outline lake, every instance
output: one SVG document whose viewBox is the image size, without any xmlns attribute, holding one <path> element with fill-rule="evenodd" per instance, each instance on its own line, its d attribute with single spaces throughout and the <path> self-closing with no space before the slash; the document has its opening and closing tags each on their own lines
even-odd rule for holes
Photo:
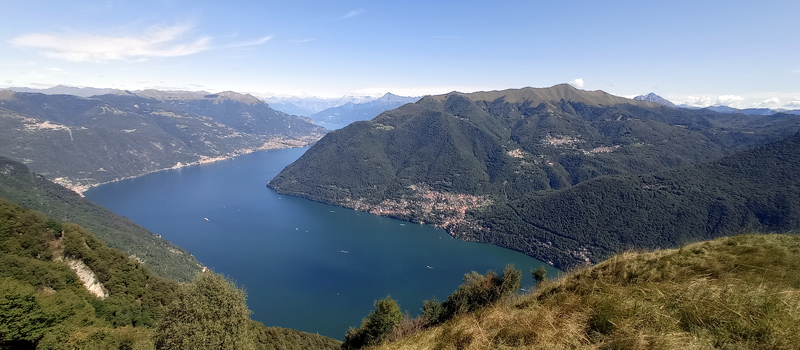
<svg viewBox="0 0 800 350">
<path fill-rule="evenodd" d="M 474 270 L 483 273 L 490 269 L 500 273 L 508 262 L 523 271 L 523 289 L 534 284 L 528 270 L 546 265 L 549 276 L 556 276 L 557 270 L 525 255 L 495 246 L 453 239 L 443 230 L 279 194 L 266 186 L 269 180 L 305 152 L 306 147 L 254 153 L 224 161 L 155 173 L 94 188 L 85 193 L 86 197 L 128 218 L 189 251 L 208 267 L 227 276 L 246 289 L 253 319 L 270 326 L 280 326 L 342 339 L 349 326 L 359 326 L 361 321 L 373 308 L 373 301 L 390 295 L 413 316 L 419 314 L 423 300 L 433 297 L 443 301 L 460 284 L 464 274 Z"/>
</svg>

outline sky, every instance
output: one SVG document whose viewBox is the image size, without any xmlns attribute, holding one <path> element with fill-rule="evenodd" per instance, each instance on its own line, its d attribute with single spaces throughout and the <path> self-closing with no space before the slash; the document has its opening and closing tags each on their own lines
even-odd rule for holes
<svg viewBox="0 0 800 350">
<path fill-rule="evenodd" d="M 4 20 L 0 22 L 0 87 L 48 88 L 57 85 L 138 90 L 147 88 L 217 92 L 229 90 L 262 96 L 281 95 L 335 97 L 346 95 L 380 95 L 388 91 L 405 96 L 550 86 L 566 82 L 584 90 L 600 90 L 627 97 L 654 92 L 675 102 L 699 106 L 726 105 L 740 108 L 761 107 L 800 109 L 800 30 L 797 25 L 800 1 L 695 1 L 547 1 L 543 0 L 465 1 L 311 1 L 297 0 L 227 1 L 181 0 L 94 1 L 7 1 L 1 6 Z"/>
</svg>

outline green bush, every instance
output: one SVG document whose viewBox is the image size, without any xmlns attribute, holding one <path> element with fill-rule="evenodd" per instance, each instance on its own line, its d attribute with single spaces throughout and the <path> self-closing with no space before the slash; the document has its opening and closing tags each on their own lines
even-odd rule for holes
<svg viewBox="0 0 800 350">
<path fill-rule="evenodd" d="M 403 321 L 403 315 L 399 306 L 396 301 L 389 296 L 375 302 L 375 309 L 362 322 L 361 326 L 357 329 L 351 327 L 347 332 L 344 341 L 342 345 L 342 349 L 359 349 L 366 346 L 376 345 L 383 341 L 392 331 L 392 329 Z"/>
<path fill-rule="evenodd" d="M 495 272 L 490 270 L 484 276 L 474 271 L 464 276 L 463 282 L 456 291 L 454 291 L 442 305 L 442 311 L 439 318 L 439 322 L 443 322 L 450 319 L 458 314 L 469 312 L 482 308 L 512 295 L 516 294 L 520 287 L 521 279 L 521 271 L 514 268 L 513 264 L 508 264 L 505 269 L 502 277 L 498 276 Z"/>
</svg>

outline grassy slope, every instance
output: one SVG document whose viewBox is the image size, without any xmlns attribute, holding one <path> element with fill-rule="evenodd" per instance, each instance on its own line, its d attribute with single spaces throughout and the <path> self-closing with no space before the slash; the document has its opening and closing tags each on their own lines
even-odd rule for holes
<svg viewBox="0 0 800 350">
<path fill-rule="evenodd" d="M 462 315 L 442 325 L 379 347 L 383 349 L 624 349 L 795 349 L 800 342 L 800 237 L 793 235 L 743 235 L 687 245 L 680 249 L 618 255 L 593 267 L 578 269 L 556 280 L 547 281 L 532 293 L 470 314 Z"/>
</svg>

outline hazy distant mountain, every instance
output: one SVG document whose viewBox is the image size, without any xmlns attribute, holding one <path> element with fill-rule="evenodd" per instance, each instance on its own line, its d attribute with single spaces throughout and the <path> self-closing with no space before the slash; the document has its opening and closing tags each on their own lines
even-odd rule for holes
<svg viewBox="0 0 800 350">
<path fill-rule="evenodd" d="M 50 88 L 38 89 L 19 87 L 12 87 L 8 89 L 16 92 L 39 93 L 47 94 L 51 95 L 56 94 L 63 94 L 84 97 L 88 97 L 112 93 L 120 91 L 116 89 L 87 87 L 83 88 L 62 85 L 58 85 Z"/>
<path fill-rule="evenodd" d="M 369 120 L 375 117 L 385 111 L 399 107 L 407 103 L 413 103 L 419 100 L 421 97 L 405 97 L 388 93 L 377 99 L 363 103 L 357 103 L 349 102 L 344 105 L 327 109 L 309 116 L 317 124 L 325 127 L 329 129 L 338 129 L 356 121 Z"/>
<path fill-rule="evenodd" d="M 672 108 L 652 102 L 632 100 L 597 91 L 581 91 L 566 84 L 543 89 L 527 88 L 466 94 L 460 93 L 424 97 L 420 101 L 388 111 L 369 121 L 357 122 L 328 134 L 294 163 L 286 168 L 268 184 L 279 192 L 417 222 L 424 222 L 448 229 L 458 237 L 492 243 L 519 250 L 564 268 L 591 257 L 591 239 L 548 245 L 547 241 L 513 236 L 513 232 L 529 231 L 526 221 L 480 221 L 476 218 L 507 217 L 530 201 L 555 190 L 562 190 L 604 175 L 645 173 L 712 160 L 742 149 L 787 136 L 800 128 L 800 118 L 784 114 L 761 117 Z M 492 232 L 512 232 L 507 235 L 493 235 Z"/>
<path fill-rule="evenodd" d="M 273 110 L 264 102 L 252 96 L 229 92 L 209 94 L 194 92 L 146 90 L 140 92 L 118 91 L 114 93 L 86 98 L 69 95 L 48 95 L 36 93 L 18 93 L 4 90 L 0 92 L 0 154 L 25 163 L 32 170 L 68 187 L 75 189 L 192 163 L 208 161 L 263 149 L 268 149 L 307 145 L 319 139 L 327 130 L 314 124 L 308 119 Z"/>
<path fill-rule="evenodd" d="M 350 103 L 358 104 L 372 101 L 377 98 L 370 96 L 345 96 L 337 98 L 305 97 L 265 97 L 264 99 L 273 109 L 294 115 L 308 116 L 322 111 L 326 109 L 341 106 Z"/>
<path fill-rule="evenodd" d="M 661 104 L 670 107 L 675 107 L 677 106 L 668 100 L 652 92 L 646 95 L 640 95 L 633 98 L 634 100 L 643 101 L 653 102 Z"/>
<path fill-rule="evenodd" d="M 736 113 L 750 115 L 772 115 L 777 113 L 781 113 L 798 114 L 800 111 L 796 111 L 786 110 L 779 112 L 775 110 L 767 108 L 755 108 L 739 109 L 731 107 L 725 106 L 710 106 L 705 108 L 716 112 L 723 113 Z"/>
</svg>

